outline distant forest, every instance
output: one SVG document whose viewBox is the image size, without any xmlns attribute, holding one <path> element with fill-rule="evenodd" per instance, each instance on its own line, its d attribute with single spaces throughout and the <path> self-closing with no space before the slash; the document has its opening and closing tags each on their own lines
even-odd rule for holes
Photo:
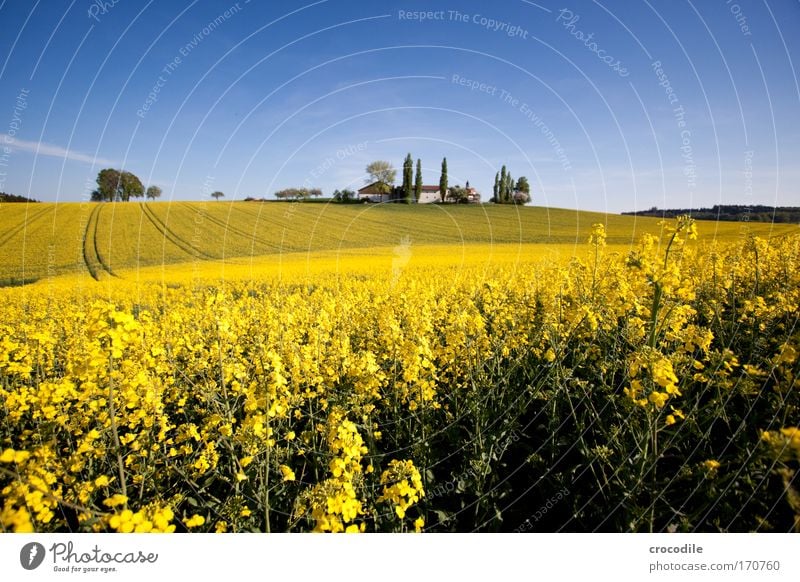
<svg viewBox="0 0 800 582">
<path fill-rule="evenodd" d="M 689 215 L 698 220 L 741 221 L 750 221 L 778 223 L 800 222 L 800 207 L 775 207 L 759 205 L 716 205 L 710 208 L 692 209 L 668 209 L 662 210 L 655 207 L 645 211 L 622 212 L 623 215 L 629 215 L 668 218 L 674 218 L 681 215 Z"/>
<path fill-rule="evenodd" d="M 7 193 L 3 192 L 0 192 L 0 203 L 25 202 L 35 203 L 39 201 L 34 200 L 21 196 Z"/>
</svg>

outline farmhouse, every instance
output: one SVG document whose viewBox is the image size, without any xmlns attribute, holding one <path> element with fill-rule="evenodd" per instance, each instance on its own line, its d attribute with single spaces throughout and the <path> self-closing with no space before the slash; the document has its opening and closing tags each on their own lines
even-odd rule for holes
<svg viewBox="0 0 800 582">
<path fill-rule="evenodd" d="M 469 181 L 467 181 L 465 187 L 460 190 L 461 199 L 453 196 L 453 192 L 448 192 L 448 201 L 474 204 L 479 204 L 481 197 L 479 192 L 475 188 L 470 186 Z"/>
<path fill-rule="evenodd" d="M 374 182 L 358 190 L 358 199 L 364 202 L 383 202 L 402 201 L 404 196 L 401 187 L 388 185 L 381 182 Z M 418 203 L 423 204 L 438 203 L 442 201 L 438 185 L 422 185 L 420 197 Z M 475 188 L 470 187 L 467 181 L 467 186 L 463 189 L 466 193 L 466 199 L 461 201 L 471 203 L 480 203 L 480 195 Z M 445 201 L 447 203 L 454 203 L 459 201 L 451 196 L 451 189 L 448 189 Z"/>
<path fill-rule="evenodd" d="M 421 188 L 421 194 L 418 203 L 424 204 L 425 203 L 430 203 L 441 202 L 441 197 L 438 185 L 423 185 Z"/>
<path fill-rule="evenodd" d="M 358 190 L 358 199 L 363 202 L 388 202 L 396 199 L 395 188 L 383 182 L 376 181 Z"/>
</svg>

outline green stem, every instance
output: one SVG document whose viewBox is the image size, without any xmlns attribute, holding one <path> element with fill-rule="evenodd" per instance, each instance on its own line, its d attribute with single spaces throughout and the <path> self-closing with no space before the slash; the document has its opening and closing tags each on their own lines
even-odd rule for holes
<svg viewBox="0 0 800 582">
<path fill-rule="evenodd" d="M 113 355 L 109 359 L 109 410 L 112 433 L 115 445 L 118 469 L 122 495 L 127 497 L 127 491 L 124 464 L 121 453 L 121 447 L 116 420 L 116 411 L 114 401 L 113 378 L 112 379 L 113 369 Z M 127 501 L 125 506 L 127 509 Z"/>
<path fill-rule="evenodd" d="M 655 288 L 652 307 L 651 310 L 650 333 L 648 341 L 648 345 L 652 348 L 654 348 L 656 343 L 657 333 L 658 316 L 663 290 L 661 284 L 657 282 L 654 283 Z"/>
</svg>

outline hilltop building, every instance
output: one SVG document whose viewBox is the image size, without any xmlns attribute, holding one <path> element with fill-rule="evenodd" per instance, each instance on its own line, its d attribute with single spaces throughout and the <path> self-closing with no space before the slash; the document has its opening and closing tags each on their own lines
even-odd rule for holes
<svg viewBox="0 0 800 582">
<path fill-rule="evenodd" d="M 365 202 L 376 202 L 374 203 L 402 201 L 404 197 L 402 189 L 396 186 L 388 186 L 379 182 L 373 182 L 358 190 L 357 194 L 360 201 Z M 423 185 L 421 188 L 421 194 L 418 203 L 423 204 L 437 203 L 441 202 L 441 197 L 438 185 Z M 480 203 L 480 195 L 475 188 L 470 187 L 468 181 L 464 189 L 467 193 L 466 202 L 471 203 Z M 449 203 L 454 203 L 459 201 L 450 197 L 450 190 L 449 188 L 444 202 Z"/>
</svg>

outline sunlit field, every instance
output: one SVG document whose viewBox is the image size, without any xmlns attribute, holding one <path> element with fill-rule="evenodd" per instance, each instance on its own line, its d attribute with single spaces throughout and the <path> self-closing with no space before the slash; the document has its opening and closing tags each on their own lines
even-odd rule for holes
<svg viewBox="0 0 800 582">
<path fill-rule="evenodd" d="M 2 531 L 414 532 L 423 531 L 786 531 L 800 526 L 800 432 L 798 419 L 800 236 L 797 226 L 657 220 L 538 208 L 357 206 L 353 205 L 213 203 L 5 205 L 0 209 L 0 299 L 0 478 Z"/>
<path fill-rule="evenodd" d="M 424 260 L 426 253 L 416 251 L 425 245 L 438 259 L 491 262 L 496 255 L 485 247 L 503 246 L 502 254 L 518 252 L 508 245 L 519 247 L 519 260 L 552 254 L 557 247 L 560 255 L 584 244 L 587 231 L 593 223 L 604 223 L 609 233 L 608 244 L 624 252 L 634 246 L 643 232 L 659 232 L 657 219 L 543 208 L 458 205 L 435 206 L 306 204 L 298 203 L 195 202 L 122 203 L 4 204 L 0 209 L 0 285 L 17 285 L 64 274 L 85 273 L 98 280 L 119 275 L 125 269 L 220 261 L 235 264 L 270 265 L 283 260 L 293 261 L 300 252 L 314 262 L 317 251 L 323 251 L 323 264 L 332 256 L 364 252 L 384 255 L 407 254 L 415 261 Z M 795 225 L 721 222 L 702 224 L 701 241 L 735 241 L 749 234 L 767 238 L 798 231 Z"/>
</svg>

